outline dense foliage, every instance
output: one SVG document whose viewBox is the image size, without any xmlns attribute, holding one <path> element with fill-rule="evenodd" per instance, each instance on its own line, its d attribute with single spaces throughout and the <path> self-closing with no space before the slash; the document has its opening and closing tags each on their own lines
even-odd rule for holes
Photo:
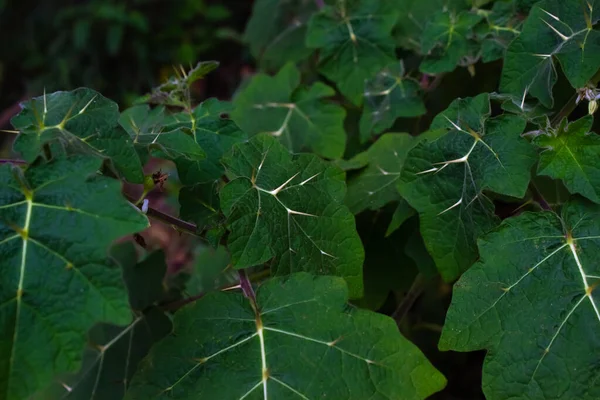
<svg viewBox="0 0 600 400">
<path fill-rule="evenodd" d="M 600 153 L 600 140 L 593 130 L 600 76 L 600 38 L 595 0 L 376 0 L 287 1 L 257 0 L 243 37 L 260 70 L 241 84 L 232 101 L 193 99 L 191 88 L 219 65 L 215 62 L 200 62 L 192 69 L 179 68 L 174 76 L 122 112 L 115 103 L 89 88 L 43 94 L 26 102 L 11 122 L 17 135 L 13 148 L 20 158 L 0 164 L 0 399 L 401 399 L 450 398 L 467 380 L 460 352 L 486 351 L 485 359 L 462 398 L 513 399 L 599 399 L 600 305 L 595 289 L 600 282 L 600 173 L 595 163 Z M 186 237 L 197 251 L 193 267 L 169 272 L 165 251 L 148 248 L 143 237 L 151 221 L 165 223 Z M 178 217 L 159 211 L 149 193 L 162 190 L 167 175 L 154 168 L 156 159 L 171 163 L 178 185 Z"/>
</svg>

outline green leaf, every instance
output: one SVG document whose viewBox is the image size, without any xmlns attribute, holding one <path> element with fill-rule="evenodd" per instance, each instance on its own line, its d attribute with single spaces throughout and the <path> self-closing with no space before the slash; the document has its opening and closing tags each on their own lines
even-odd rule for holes
<svg viewBox="0 0 600 400">
<path fill-rule="evenodd" d="M 186 285 L 186 292 L 192 295 L 196 295 L 219 289 L 235 282 L 239 282 L 239 277 L 236 271 L 230 268 L 231 262 L 231 256 L 225 247 L 221 246 L 214 248 L 207 246 L 200 246 L 197 250 L 190 279 Z"/>
<path fill-rule="evenodd" d="M 380 0 L 338 0 L 334 6 L 327 5 L 311 18 L 309 22 L 306 43 L 307 47 L 320 49 L 319 71 L 329 79 L 335 82 L 342 94 L 346 96 L 351 102 L 357 105 L 361 105 L 364 88 L 364 81 L 373 77 L 382 69 L 395 59 L 394 41 L 391 35 L 391 31 L 398 17 L 398 11 L 392 1 Z"/>
<path fill-rule="evenodd" d="M 410 206 L 406 200 L 400 198 L 400 200 L 387 229 L 385 236 L 388 237 L 394 232 L 407 220 L 411 217 L 416 214 L 416 211 Z"/>
<path fill-rule="evenodd" d="M 537 173 L 556 179 L 561 179 L 571 193 L 579 193 L 595 202 L 600 204 L 600 172 L 598 168 L 598 160 L 600 160 L 600 137 L 591 131 L 593 122 L 593 116 L 587 116 L 569 124 L 565 119 L 558 128 L 550 130 L 536 137 L 534 143 L 544 149 L 540 157 Z"/>
<path fill-rule="evenodd" d="M 324 99 L 335 94 L 334 90 L 319 81 L 308 88 L 300 87 L 300 73 L 293 64 L 287 64 L 274 78 L 264 74 L 255 75 L 246 88 L 237 95 L 234 102 L 236 108 L 232 113 L 233 120 L 246 132 L 251 136 L 261 133 L 268 133 L 277 138 L 290 150 L 296 152 L 308 150 L 327 158 L 341 158 L 345 150 L 346 138 L 343 124 L 346 113 L 342 107 L 331 103 L 327 103 Z"/>
<path fill-rule="evenodd" d="M 271 264 L 271 270 L 277 276 L 305 270 L 320 275 L 335 275 L 344 277 L 348 283 L 351 298 L 360 297 L 362 290 L 362 266 L 364 252 L 356 230 L 353 216 L 342 203 L 345 195 L 344 173 L 334 165 L 328 164 L 314 155 L 302 154 L 294 157 L 275 139 L 269 135 L 254 136 L 248 143 L 234 146 L 232 153 L 223 159 L 230 182 L 220 191 L 221 206 L 228 219 L 229 228 L 228 247 L 231 252 L 234 267 L 243 268 L 258 265 L 275 258 Z"/>
<path fill-rule="evenodd" d="M 470 351 L 488 349 L 483 371 L 483 389 L 488 400 L 513 398 L 530 399 L 596 399 L 600 394 L 600 385 L 596 379 L 598 374 L 597 355 L 600 350 L 598 325 L 600 317 L 597 288 L 600 271 L 597 261 L 600 233 L 597 222 L 600 217 L 599 206 L 580 199 L 564 206 L 560 217 L 552 212 L 527 213 L 505 220 L 500 227 L 480 240 L 479 245 L 481 260 L 465 273 L 456 285 L 439 346 L 443 350 Z"/>
<path fill-rule="evenodd" d="M 474 98 L 460 99 L 454 101 L 449 108 L 434 119 L 431 128 L 446 128 L 446 133 L 422 141 L 410 151 L 400 178 L 398 188 L 401 194 L 420 214 L 421 232 L 428 249 L 442 276 L 447 282 L 455 279 L 473 263 L 477 257 L 476 238 L 492 228 L 498 223 L 493 204 L 484 194 L 484 190 L 519 198 L 524 197 L 530 178 L 530 171 L 537 158 L 533 147 L 520 135 L 525 127 L 525 121 L 516 116 L 506 115 L 490 118 L 489 94 L 482 94 Z"/>
<path fill-rule="evenodd" d="M 365 104 L 363 113 L 360 120 L 360 130 L 361 142 L 365 142 L 374 135 L 378 134 L 391 127 L 398 117 L 414 117 L 427 113 L 421 96 L 419 83 L 412 79 L 405 76 L 403 61 L 389 65 L 372 79 L 365 82 Z"/>
<path fill-rule="evenodd" d="M 43 146 L 48 143 L 59 142 L 65 147 L 80 153 L 90 154 L 100 158 L 108 158 L 123 177 L 132 183 L 143 183 L 143 175 L 141 163 L 128 136 L 118 124 L 119 113 L 117 104 L 91 89 L 82 88 L 69 92 L 58 92 L 34 98 L 22 104 L 22 111 L 11 119 L 11 123 L 20 133 L 14 144 L 14 150 L 20 153 L 26 161 L 31 162 L 39 155 Z"/>
<path fill-rule="evenodd" d="M 292 1 L 266 0 L 256 0 L 254 4 L 251 17 L 246 26 L 244 34 L 244 41 L 249 44 L 252 55 L 259 60 L 260 64 L 268 68 L 278 68 L 289 62 L 296 62 L 307 58 L 313 50 L 306 47 L 305 42 L 308 20 L 317 9 L 314 0 Z"/>
<path fill-rule="evenodd" d="M 367 209 L 377 210 L 390 202 L 399 200 L 400 196 L 396 187 L 405 161 L 409 151 L 418 143 L 418 139 L 406 133 L 389 133 L 382 136 L 365 152 L 354 157 L 361 158 L 366 157 L 368 161 L 368 166 L 359 172 L 348 178 L 348 190 L 345 202 L 352 213 L 357 214 Z"/>
<path fill-rule="evenodd" d="M 553 107 L 552 89 L 557 79 L 556 67 L 553 59 L 558 60 L 566 77 L 574 88 L 583 88 L 600 68 L 600 33 L 592 28 L 600 18 L 600 14 L 594 13 L 596 6 L 596 0 L 544 0 L 535 5 L 524 25 L 521 34 L 508 48 L 504 65 L 500 87 L 501 91 L 514 95 L 517 99 L 524 99 L 528 94 L 538 99 L 546 107 Z"/>
<path fill-rule="evenodd" d="M 179 193 L 180 216 L 183 220 L 195 223 L 199 233 L 206 228 L 211 227 L 219 222 L 219 214 L 220 206 L 217 191 L 218 187 L 217 183 L 208 183 L 187 187 L 183 187 Z"/>
<path fill-rule="evenodd" d="M 162 280 L 167 268 L 163 251 L 153 252 L 138 264 L 136 250 L 132 242 L 124 242 L 114 246 L 111 250 L 111 256 L 116 259 L 123 269 L 129 293 L 130 303 L 133 309 L 144 309 L 143 314 L 137 314 L 132 323 L 125 327 L 106 324 L 98 324 L 89 331 L 88 345 L 83 356 L 83 364 L 79 373 L 60 377 L 37 397 L 41 400 L 62 399 L 100 399 L 115 400 L 122 399 L 140 360 L 146 355 L 153 344 L 171 332 L 172 326 L 170 319 L 161 311 L 151 305 L 163 298 Z"/>
<path fill-rule="evenodd" d="M 518 6 L 515 1 L 495 2 L 491 10 L 477 10 L 486 18 L 486 24 L 480 24 L 475 28 L 475 32 L 479 41 L 481 41 L 481 58 L 484 63 L 491 62 L 503 58 L 509 45 L 514 38 L 520 34 L 519 30 L 522 24 L 519 17 Z"/>
<path fill-rule="evenodd" d="M 427 55 L 420 66 L 420 71 L 431 74 L 453 71 L 463 58 L 476 59 L 476 44 L 471 40 L 474 35 L 473 27 L 482 20 L 482 16 L 472 11 L 463 11 L 459 13 L 448 10 L 440 10 L 429 18 L 421 37 L 421 53 Z"/>
<path fill-rule="evenodd" d="M 273 278 L 258 288 L 255 301 L 246 299 L 240 292 L 228 293 L 214 292 L 178 312 L 175 317 L 174 333 L 156 346 L 135 375 L 127 399 L 167 398 L 184 399 L 193 393 L 196 398 L 243 399 L 318 399 L 322 398 L 360 400 L 372 397 L 395 399 L 423 399 L 445 386 L 445 380 L 414 345 L 400 335 L 393 320 L 385 316 L 347 306 L 347 290 L 342 279 L 335 277 L 313 277 L 303 272 L 284 278 Z"/>
<path fill-rule="evenodd" d="M 421 48 L 421 38 L 423 34 L 423 30 L 431 16 L 448 5 L 448 0 L 430 0 L 426 1 L 420 0 L 396 0 L 397 8 L 402 11 L 399 15 L 397 23 L 394 29 L 394 34 L 400 47 L 409 50 L 419 52 Z"/>
<path fill-rule="evenodd" d="M 194 161 L 200 161 L 205 159 L 206 155 L 201 147 L 197 144 L 189 130 L 186 132 L 184 128 L 178 127 L 178 121 L 166 121 L 167 115 L 164 106 L 159 106 L 151 110 L 149 105 L 138 105 L 125 110 L 120 117 L 120 123 L 132 138 L 134 145 L 143 148 L 147 148 L 152 156 L 170 160 L 177 162 L 178 157 L 185 158 Z M 170 126 L 167 122 L 171 122 Z"/>
<path fill-rule="evenodd" d="M 0 185 L 3 189 L 0 196 L 0 270 L 4 271 L 0 290 L 0 320 L 4 321 L 0 326 L 0 392 L 6 400 L 26 398 L 48 383 L 54 375 L 75 371 L 79 368 L 87 330 L 98 321 L 127 324 L 131 319 L 120 272 L 106 261 L 106 250 L 109 244 L 118 237 L 142 230 L 148 226 L 148 220 L 120 195 L 120 182 L 95 174 L 102 162 L 98 159 L 82 156 L 74 156 L 68 159 L 58 159 L 50 163 L 31 166 L 24 172 L 7 164 L 0 166 Z"/>
</svg>

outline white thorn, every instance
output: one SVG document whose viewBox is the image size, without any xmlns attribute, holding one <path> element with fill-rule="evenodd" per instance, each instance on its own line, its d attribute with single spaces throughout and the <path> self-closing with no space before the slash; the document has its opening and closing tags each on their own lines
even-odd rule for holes
<svg viewBox="0 0 600 400">
<path fill-rule="evenodd" d="M 148 199 L 144 199 L 143 202 L 142 209 L 141 209 L 144 214 L 146 214 L 148 210 L 149 206 L 149 201 Z"/>
<path fill-rule="evenodd" d="M 291 181 L 301 172 L 298 172 L 290 178 L 277 188 L 271 191 L 266 192 L 270 194 L 274 196 L 275 196 Z"/>
<path fill-rule="evenodd" d="M 293 215 L 300 215 L 313 217 L 317 217 L 317 215 L 310 214 L 297 211 L 290 209 L 286 207 L 287 213 Z"/>
<path fill-rule="evenodd" d="M 416 173 L 416 175 L 424 174 L 436 171 L 440 168 L 435 167 L 433 168 L 419 172 Z"/>
<path fill-rule="evenodd" d="M 539 9 L 548 15 L 552 18 L 556 20 L 556 21 L 560 21 L 560 19 L 556 16 L 541 8 Z"/>
<path fill-rule="evenodd" d="M 438 216 L 443 214 L 458 206 L 462 203 L 463 200 L 462 196 L 456 203 L 439 213 L 437 214 Z"/>
<path fill-rule="evenodd" d="M 308 182 L 320 174 L 320 172 L 310 177 L 299 184 L 301 186 Z"/>
<path fill-rule="evenodd" d="M 551 24 L 544 20 L 541 20 L 545 23 L 560 37 L 563 41 L 567 41 L 571 38 L 569 37 L 568 37 L 563 34 L 554 27 Z"/>
</svg>

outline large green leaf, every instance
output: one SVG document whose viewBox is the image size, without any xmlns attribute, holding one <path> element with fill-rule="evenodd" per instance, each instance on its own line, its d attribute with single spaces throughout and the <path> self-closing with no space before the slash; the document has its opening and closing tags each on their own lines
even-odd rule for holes
<svg viewBox="0 0 600 400">
<path fill-rule="evenodd" d="M 415 346 L 399 334 L 395 322 L 388 317 L 368 311 L 348 307 L 346 303 L 348 294 L 343 280 L 336 277 L 314 277 L 305 273 L 299 273 L 286 278 L 274 278 L 258 288 L 255 299 L 247 299 L 240 293 L 211 293 L 176 314 L 174 333 L 155 347 L 134 377 L 127 399 L 165 398 L 184 399 L 298 399 L 423 399 L 444 387 L 445 379 L 427 360 Z"/>
<path fill-rule="evenodd" d="M 69 92 L 58 92 L 34 98 L 22 104 L 22 111 L 10 121 L 20 133 L 14 144 L 14 149 L 21 154 L 24 159 L 31 162 L 40 154 L 42 148 L 46 143 L 57 142 L 71 150 L 110 159 L 120 174 L 132 183 L 142 183 L 143 177 L 141 162 L 134 149 L 132 142 L 126 133 L 118 124 L 119 113 L 117 104 L 91 89 L 82 88 Z"/>
<path fill-rule="evenodd" d="M 512 0 L 508 1 L 499 1 L 495 2 L 491 10 L 479 10 L 477 11 L 485 17 L 486 23 L 478 25 L 475 29 L 477 39 L 481 41 L 481 60 L 486 63 L 503 58 L 509 45 L 514 38 L 519 35 L 522 23 L 519 13 L 517 2 Z"/>
<path fill-rule="evenodd" d="M 88 329 L 98 320 L 125 325 L 132 320 L 120 272 L 106 263 L 106 250 L 109 244 L 118 237 L 144 229 L 149 225 L 147 219 L 121 196 L 119 182 L 95 174 L 102 162 L 94 157 L 76 156 L 66 159 L 58 159 L 50 163 L 31 166 L 24 172 L 9 165 L 0 166 L 0 267 L 3 273 L 0 288 L 0 396 L 8 400 L 26 398 L 48 383 L 55 374 L 76 371 L 79 367 Z"/>
<path fill-rule="evenodd" d="M 111 248 L 111 256 L 115 258 L 123 268 L 128 289 L 131 307 L 135 310 L 143 309 L 143 312 L 137 312 L 131 324 L 124 326 L 118 326 L 102 323 L 95 326 L 90 330 L 88 337 L 88 345 L 84 353 L 82 367 L 78 373 L 56 378 L 54 383 L 35 398 L 41 400 L 63 399 L 76 400 L 117 400 L 122 399 L 139 362 L 146 355 L 153 344 L 171 332 L 172 326 L 170 318 L 157 308 L 151 305 L 163 298 L 164 292 L 162 281 L 167 268 L 163 251 L 158 251 L 150 254 L 138 264 L 136 250 L 132 242 L 123 242 Z"/>
<path fill-rule="evenodd" d="M 557 79 L 556 69 L 554 59 L 559 61 L 563 71 L 572 86 L 576 88 L 584 87 L 600 67 L 600 32 L 592 28 L 600 18 L 595 0 L 544 0 L 535 5 L 524 25 L 521 34 L 509 47 L 506 55 L 500 87 L 501 91 L 506 92 L 524 100 L 528 94 L 538 99 L 545 107 L 553 107 L 552 88 Z"/>
<path fill-rule="evenodd" d="M 315 0 L 256 0 L 254 4 L 251 18 L 248 22 L 244 34 L 244 40 L 249 44 L 252 55 L 259 60 L 262 65 L 268 68 L 277 68 L 282 66 L 286 63 L 299 61 L 309 56 L 313 50 L 305 46 L 305 39 L 309 18 L 317 9 Z"/>
<path fill-rule="evenodd" d="M 484 190 L 519 198 L 524 197 L 530 178 L 530 170 L 536 159 L 536 151 L 521 135 L 526 122 L 517 116 L 505 115 L 490 119 L 489 94 L 482 94 L 474 98 L 457 99 L 442 113 L 433 120 L 432 128 L 446 128 L 446 133 L 423 141 L 411 150 L 405 162 L 398 186 L 401 194 L 420 215 L 421 231 L 428 249 L 444 279 L 448 281 L 455 279 L 477 259 L 476 238 L 496 225 L 499 220 L 495 217 L 493 203 L 484 195 Z"/>
<path fill-rule="evenodd" d="M 337 167 L 309 154 L 303 154 L 293 157 L 276 139 L 269 135 L 254 136 L 248 143 L 234 146 L 232 153 L 223 160 L 230 182 L 220 192 L 221 206 L 228 219 L 229 228 L 228 247 L 232 254 L 232 263 L 237 269 L 261 264 L 275 258 L 270 266 L 276 276 L 305 270 L 317 274 L 342 276 L 347 280 L 352 299 L 362 294 L 362 267 L 364 252 L 356 230 L 353 216 L 342 203 L 345 195 L 344 173 Z"/>
<path fill-rule="evenodd" d="M 406 133 L 389 133 L 382 136 L 365 152 L 359 154 L 354 158 L 366 158 L 368 163 L 367 167 L 348 178 L 348 190 L 345 201 L 350 210 L 355 214 L 367 209 L 377 210 L 392 201 L 399 200 L 400 196 L 396 187 L 403 167 L 409 151 L 418 143 L 418 139 Z"/>
<path fill-rule="evenodd" d="M 600 247 L 599 206 L 580 199 L 564 206 L 560 217 L 552 212 L 528 213 L 505 220 L 500 227 L 479 241 L 481 260 L 465 273 L 456 285 L 439 346 L 443 350 L 471 351 L 481 349 L 489 349 L 483 371 L 483 388 L 487 399 L 574 399 L 591 400 L 600 398 L 600 383 L 598 379 L 598 354 L 600 350 L 600 316 L 597 289 L 600 279 L 600 268 L 596 258 Z"/>
<path fill-rule="evenodd" d="M 430 16 L 426 24 L 421 37 L 421 52 L 426 55 L 419 69 L 426 73 L 435 74 L 452 71 L 459 63 L 461 59 L 470 57 L 474 61 L 477 55 L 478 45 L 472 39 L 474 35 L 473 27 L 482 20 L 482 16 L 476 12 L 470 11 L 463 11 L 459 13 L 449 10 L 441 10 Z"/>
<path fill-rule="evenodd" d="M 430 0 L 426 1 L 420 0 L 395 0 L 398 9 L 402 11 L 399 15 L 397 23 L 394 29 L 394 34 L 400 46 L 408 50 L 419 52 L 421 48 L 421 38 L 423 34 L 423 30 L 429 19 L 434 14 L 448 5 L 448 0 Z"/>
<path fill-rule="evenodd" d="M 365 82 L 365 101 L 364 110 L 360 122 L 360 136 L 363 143 L 373 136 L 382 132 L 392 126 L 398 117 L 413 117 L 425 114 L 426 110 L 424 103 L 420 96 L 420 90 L 419 83 L 413 79 L 406 77 L 403 62 L 401 61 L 390 65 L 377 74 L 374 78 Z"/>
<path fill-rule="evenodd" d="M 319 71 L 329 79 L 335 82 L 340 90 L 349 100 L 358 105 L 362 103 L 365 79 L 369 79 L 395 59 L 394 41 L 391 35 L 391 31 L 398 17 L 398 11 L 391 0 L 339 0 L 333 5 L 327 5 L 311 18 L 309 22 L 306 43 L 308 47 L 320 49 Z"/>
<path fill-rule="evenodd" d="M 251 136 L 261 133 L 268 133 L 277 138 L 290 150 L 295 152 L 309 150 L 324 157 L 333 159 L 343 157 L 346 141 L 346 136 L 343 125 L 346 111 L 341 107 L 332 103 L 328 103 L 323 99 L 335 95 L 334 90 L 319 81 L 308 88 L 300 87 L 300 74 L 293 64 L 288 64 L 274 78 L 261 73 L 254 76 L 246 88 L 235 97 L 235 109 L 232 114 L 234 121 Z"/>
<path fill-rule="evenodd" d="M 549 130 L 535 139 L 535 144 L 545 149 L 541 154 L 537 174 L 563 180 L 570 193 L 580 193 L 596 203 L 600 203 L 600 171 L 598 164 L 600 157 L 600 137 L 591 131 L 593 120 L 593 116 L 587 116 L 569 124 L 565 119 L 558 128 Z"/>
</svg>

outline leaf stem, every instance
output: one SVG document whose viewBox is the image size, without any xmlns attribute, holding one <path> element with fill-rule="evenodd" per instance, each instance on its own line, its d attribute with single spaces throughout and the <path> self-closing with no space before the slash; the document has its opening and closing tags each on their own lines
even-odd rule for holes
<svg viewBox="0 0 600 400">
<path fill-rule="evenodd" d="M 399 328 L 402 321 L 410 309 L 418 298 L 422 293 L 424 289 L 425 278 L 422 273 L 418 273 L 408 291 L 391 316 L 396 322 Z"/>
<path fill-rule="evenodd" d="M 20 165 L 26 165 L 28 164 L 26 161 L 18 159 L 0 159 L 0 164 L 4 164 L 9 163 Z"/>
<path fill-rule="evenodd" d="M 543 210 L 552 211 L 553 211 L 551 206 L 543 196 L 535 184 L 531 180 L 529 187 L 533 194 L 533 198 L 540 206 Z"/>
<path fill-rule="evenodd" d="M 197 226 L 194 224 L 177 218 L 168 214 L 162 212 L 150 207 L 149 206 L 146 214 L 150 217 L 172 226 L 177 230 L 186 233 L 197 236 Z M 125 195 L 132 204 L 137 200 L 132 197 L 126 194 Z M 136 207 L 142 209 L 137 204 Z"/>
</svg>

